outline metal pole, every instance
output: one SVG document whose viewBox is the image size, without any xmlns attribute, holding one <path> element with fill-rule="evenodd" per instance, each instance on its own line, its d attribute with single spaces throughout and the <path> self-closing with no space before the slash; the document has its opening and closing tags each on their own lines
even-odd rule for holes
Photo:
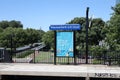
<svg viewBox="0 0 120 80">
<path fill-rule="evenodd" d="M 73 50 L 74 56 L 74 65 L 76 65 L 76 35 L 75 37 L 76 33 L 77 32 L 73 31 L 73 44 L 74 50 L 73 48 L 74 52 Z"/>
<path fill-rule="evenodd" d="M 89 14 L 89 7 L 87 7 L 86 14 L 86 64 L 88 64 L 88 32 L 89 20 L 88 18 Z"/>
<path fill-rule="evenodd" d="M 12 43 L 13 41 L 12 36 L 13 38 L 12 34 L 10 37 L 11 37 L 10 43 L 11 47 L 10 55 L 10 59 L 11 61 L 9 62 L 12 62 L 12 50 L 13 44 Z"/>
<path fill-rule="evenodd" d="M 34 65 L 36 63 L 35 60 L 36 49 L 35 51 L 34 49 Z"/>
<path fill-rule="evenodd" d="M 68 53 L 68 65 L 69 63 L 69 51 Z"/>
<path fill-rule="evenodd" d="M 54 65 L 56 65 L 56 31 L 54 31 L 54 39 L 55 37 L 54 46 Z"/>
</svg>

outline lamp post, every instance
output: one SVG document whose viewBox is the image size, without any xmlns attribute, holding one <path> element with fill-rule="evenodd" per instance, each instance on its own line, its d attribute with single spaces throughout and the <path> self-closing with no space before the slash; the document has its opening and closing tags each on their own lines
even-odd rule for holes
<svg viewBox="0 0 120 80">
<path fill-rule="evenodd" d="M 86 64 L 88 64 L 88 30 L 89 22 L 88 18 L 89 14 L 89 7 L 87 7 L 86 14 Z"/>
</svg>

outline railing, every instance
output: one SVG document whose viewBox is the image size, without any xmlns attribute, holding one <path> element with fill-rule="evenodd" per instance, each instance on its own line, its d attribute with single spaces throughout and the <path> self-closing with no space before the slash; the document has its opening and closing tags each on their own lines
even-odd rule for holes
<svg viewBox="0 0 120 80">
<path fill-rule="evenodd" d="M 54 59 L 53 61 L 54 57 L 54 53 L 49 51 L 38 50 L 30 49 L 31 50 L 27 50 L 22 52 L 16 53 L 13 55 L 13 59 L 12 59 L 14 63 L 52 63 L 53 64 Z"/>
<path fill-rule="evenodd" d="M 98 64 L 111 65 L 120 65 L 120 51 L 89 51 L 88 56 L 88 63 L 91 64 Z M 85 59 L 86 59 L 85 55 L 85 51 L 83 51 L 77 54 L 77 57 L 78 61 L 77 59 L 78 62 L 76 63 L 84 63 Z"/>
<path fill-rule="evenodd" d="M 56 64 L 76 64 L 74 63 L 79 64 L 86 64 L 86 55 L 85 51 L 80 51 L 76 53 L 74 57 L 67 56 L 61 57 L 54 56 L 54 52 L 52 51 L 43 50 L 39 49 L 41 50 L 28 49 L 28 50 L 23 51 L 16 53 L 15 53 L 12 55 L 12 59 L 14 63 L 41 63 L 54 64 L 54 63 L 56 59 Z M 88 64 L 95 64 L 110 65 L 108 66 L 112 65 L 115 65 L 120 66 L 120 51 L 89 51 L 88 54 L 87 61 L 88 59 Z"/>
<path fill-rule="evenodd" d="M 32 50 L 25 50 L 27 51 L 18 52 L 20 53 L 15 53 L 12 55 L 12 59 L 14 63 L 32 63 L 34 58 L 33 59 L 34 51 Z"/>
</svg>

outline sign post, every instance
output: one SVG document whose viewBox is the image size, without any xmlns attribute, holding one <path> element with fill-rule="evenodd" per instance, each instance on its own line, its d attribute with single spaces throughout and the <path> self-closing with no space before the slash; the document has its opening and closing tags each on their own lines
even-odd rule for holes
<svg viewBox="0 0 120 80">
<path fill-rule="evenodd" d="M 64 25 L 51 25 L 49 28 L 49 29 L 54 31 L 55 32 L 54 36 L 55 34 L 55 41 L 54 45 L 55 43 L 54 57 L 54 63 L 56 66 L 56 57 L 68 57 L 68 62 L 69 64 L 69 59 L 70 57 L 74 57 L 74 64 L 76 64 L 76 60 L 75 57 L 76 59 L 75 54 L 76 56 L 75 51 L 76 51 L 75 48 L 75 30 L 80 30 L 80 25 L 78 24 L 66 24 Z"/>
</svg>

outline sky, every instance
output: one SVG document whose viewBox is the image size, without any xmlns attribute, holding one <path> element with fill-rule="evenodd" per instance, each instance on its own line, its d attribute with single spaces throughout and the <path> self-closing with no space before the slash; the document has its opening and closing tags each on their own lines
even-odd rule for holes
<svg viewBox="0 0 120 80">
<path fill-rule="evenodd" d="M 115 6 L 115 0 L 0 0 L 0 21 L 6 20 L 9 21 L 14 20 L 19 21 L 23 24 L 24 28 L 23 26 L 24 29 L 28 28 L 39 29 L 41 28 L 42 30 L 47 31 L 49 30 L 49 26 L 54 24 L 65 24 L 70 21 L 76 17 L 85 17 L 86 15 L 86 8 L 89 7 L 89 16 L 90 18 L 93 14 L 94 16 L 94 18 L 101 18 L 105 21 L 109 20 L 111 16 L 111 12 L 112 14 L 113 12 L 111 9 L 112 6 Z"/>
</svg>

